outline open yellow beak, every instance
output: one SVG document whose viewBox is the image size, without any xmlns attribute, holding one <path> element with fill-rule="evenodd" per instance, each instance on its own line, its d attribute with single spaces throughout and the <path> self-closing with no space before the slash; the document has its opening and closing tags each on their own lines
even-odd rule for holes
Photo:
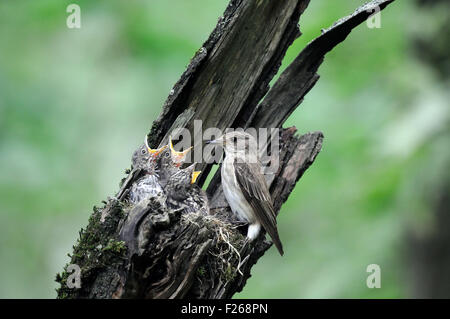
<svg viewBox="0 0 450 319">
<path fill-rule="evenodd" d="M 149 147 L 147 137 L 146 135 L 145 140 L 145 144 L 150 155 L 152 155 L 154 157 L 161 153 L 167 146 L 167 145 L 164 146 L 158 149 L 153 149 Z"/>
<path fill-rule="evenodd" d="M 201 172 L 202 171 L 195 171 L 192 173 L 191 184 L 194 184 L 196 181 Z"/>
<path fill-rule="evenodd" d="M 186 156 L 193 147 L 192 146 L 185 150 L 181 152 L 179 152 L 174 149 L 171 137 L 169 137 L 169 145 L 171 152 L 177 167 L 178 166 L 179 168 L 184 161 Z"/>
</svg>

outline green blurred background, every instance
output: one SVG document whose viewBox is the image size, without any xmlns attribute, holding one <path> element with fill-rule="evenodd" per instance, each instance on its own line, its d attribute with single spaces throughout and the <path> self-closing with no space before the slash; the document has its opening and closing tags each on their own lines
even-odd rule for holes
<svg viewBox="0 0 450 319">
<path fill-rule="evenodd" d="M 419 6 L 423 1 L 396 1 L 381 14 L 381 29 L 369 29 L 364 23 L 351 33 L 347 40 L 329 54 L 319 71 L 322 78 L 287 122 L 303 132 L 321 130 L 325 136 L 323 149 L 316 161 L 300 181 L 279 216 L 279 228 L 285 247 L 285 255 L 282 259 L 272 248 L 253 269 L 253 274 L 239 298 L 396 298 L 449 296 L 450 239 L 444 226 L 448 225 L 449 135 L 448 27 L 442 31 L 448 19 L 448 6 L 445 1 Z M 129 167 L 131 154 L 149 130 L 171 88 L 215 25 L 227 5 L 227 0 L 117 1 L 73 1 L 81 6 L 81 29 L 68 29 L 66 8 L 72 1 L 32 1 L 2 0 L 0 4 L 0 248 L 0 298 L 55 298 L 55 274 L 62 270 L 81 227 L 86 225 L 93 206 L 116 192 L 125 168 Z M 282 69 L 306 44 L 337 19 L 351 12 L 364 1 L 312 0 L 300 22 L 303 34 L 288 51 Z M 366 285 L 366 266 L 377 263 L 381 268 L 381 289 L 369 289 Z"/>
</svg>

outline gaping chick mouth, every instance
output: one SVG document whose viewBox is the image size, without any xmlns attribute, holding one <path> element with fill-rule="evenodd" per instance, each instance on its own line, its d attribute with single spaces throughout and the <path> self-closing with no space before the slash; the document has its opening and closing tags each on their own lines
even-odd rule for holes
<svg viewBox="0 0 450 319">
<path fill-rule="evenodd" d="M 179 167 L 183 163 L 185 159 L 187 154 L 190 152 L 193 147 L 192 146 L 185 150 L 180 152 L 176 151 L 173 146 L 172 138 L 170 136 L 169 138 L 169 145 L 172 156 L 174 159 L 175 164 Z"/>
<path fill-rule="evenodd" d="M 146 135 L 145 140 L 145 144 L 150 155 L 152 155 L 154 157 L 161 153 L 167 146 L 167 145 L 164 146 L 158 149 L 154 149 L 150 148 L 148 144 L 148 139 Z"/>
</svg>

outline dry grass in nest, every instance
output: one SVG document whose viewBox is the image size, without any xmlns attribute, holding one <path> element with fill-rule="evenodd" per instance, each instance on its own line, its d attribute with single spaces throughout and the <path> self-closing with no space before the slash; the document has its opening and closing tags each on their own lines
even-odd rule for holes
<svg viewBox="0 0 450 319">
<path fill-rule="evenodd" d="M 209 249 L 209 254 L 213 256 L 215 261 L 215 265 L 211 265 L 208 261 L 209 266 L 218 270 L 228 280 L 232 279 L 237 273 L 243 275 L 239 268 L 242 263 L 240 251 L 245 242 L 245 238 L 237 229 L 238 225 L 224 220 L 212 215 L 206 215 L 199 213 L 192 213 L 188 214 L 183 214 L 181 218 L 181 222 L 193 224 L 200 228 L 202 227 L 206 227 L 214 233 L 215 244 Z"/>
</svg>

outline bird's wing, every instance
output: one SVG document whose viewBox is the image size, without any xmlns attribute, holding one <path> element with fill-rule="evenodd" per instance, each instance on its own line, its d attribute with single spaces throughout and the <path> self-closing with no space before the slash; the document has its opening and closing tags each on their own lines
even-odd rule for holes
<svg viewBox="0 0 450 319">
<path fill-rule="evenodd" d="M 272 204 L 272 200 L 264 176 L 260 171 L 260 166 L 256 163 L 242 163 L 235 160 L 234 164 L 236 179 L 247 201 L 253 209 L 256 218 L 271 237 L 280 254 L 283 255 L 282 245 L 278 234 L 276 220 L 276 215 Z"/>
</svg>

